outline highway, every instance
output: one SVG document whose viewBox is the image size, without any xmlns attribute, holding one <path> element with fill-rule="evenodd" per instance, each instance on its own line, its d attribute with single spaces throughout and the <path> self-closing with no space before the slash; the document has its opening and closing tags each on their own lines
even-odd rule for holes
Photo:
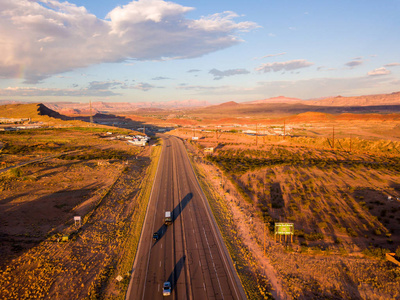
<svg viewBox="0 0 400 300">
<path fill-rule="evenodd" d="M 221 237 L 210 209 L 193 172 L 182 141 L 175 137 L 164 135 L 160 135 L 164 141 L 161 155 L 140 240 L 126 299 L 130 300 L 151 299 L 227 299 L 247 299 Z M 171 296 L 163 297 L 162 293 L 164 281 L 170 281 L 172 285 L 172 291 Z M 164 225 L 164 217 L 165 211 L 173 211 L 173 223 L 168 226 Z M 153 241 L 152 236 L 154 232 L 159 232 L 160 240 Z"/>
</svg>

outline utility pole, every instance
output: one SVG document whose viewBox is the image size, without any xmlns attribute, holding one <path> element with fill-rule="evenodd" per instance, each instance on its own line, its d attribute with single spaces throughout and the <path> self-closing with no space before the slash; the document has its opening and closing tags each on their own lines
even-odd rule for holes
<svg viewBox="0 0 400 300">
<path fill-rule="evenodd" d="M 264 127 L 263 134 L 263 144 L 265 144 L 265 139 L 266 127 Z"/>
<path fill-rule="evenodd" d="M 284 121 L 284 125 L 283 130 L 284 128 L 283 133 L 283 139 L 285 140 L 286 133 L 285 120 Z"/>
<path fill-rule="evenodd" d="M 258 146 L 258 123 L 256 123 L 256 146 Z"/>
<path fill-rule="evenodd" d="M 90 99 L 90 123 L 93 123 L 92 108 L 92 103 Z"/>
</svg>

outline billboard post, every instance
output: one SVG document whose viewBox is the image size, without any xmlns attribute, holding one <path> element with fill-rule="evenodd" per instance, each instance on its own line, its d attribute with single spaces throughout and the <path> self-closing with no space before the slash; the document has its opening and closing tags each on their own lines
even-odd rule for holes
<svg viewBox="0 0 400 300">
<path fill-rule="evenodd" d="M 291 242 L 293 242 L 294 228 L 294 223 L 275 223 L 275 242 L 276 240 L 276 235 L 279 235 L 279 241 L 281 241 L 281 236 L 284 235 L 285 237 L 285 241 L 287 241 L 287 236 L 290 235 L 291 237 Z"/>
</svg>

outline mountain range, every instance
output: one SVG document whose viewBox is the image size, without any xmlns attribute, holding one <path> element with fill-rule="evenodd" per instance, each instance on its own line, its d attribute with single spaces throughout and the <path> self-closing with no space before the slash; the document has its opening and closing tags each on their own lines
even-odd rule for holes
<svg viewBox="0 0 400 300">
<path fill-rule="evenodd" d="M 86 115 L 100 113 L 137 113 L 141 114 L 146 113 L 155 113 L 163 111 L 176 110 L 189 110 L 198 109 L 207 111 L 211 111 L 215 109 L 239 109 L 246 108 L 251 111 L 263 107 L 268 107 L 273 110 L 277 105 L 283 110 L 295 107 L 301 108 L 300 111 L 306 111 L 308 106 L 319 107 L 318 112 L 323 107 L 337 108 L 340 110 L 351 110 L 352 107 L 365 107 L 364 111 L 368 107 L 396 106 L 400 105 L 400 91 L 389 94 L 367 95 L 363 96 L 345 97 L 340 96 L 324 98 L 315 100 L 304 100 L 296 98 L 281 96 L 258 100 L 242 102 L 229 101 L 221 104 L 212 105 L 206 101 L 192 99 L 180 101 L 154 102 L 91 102 L 78 103 L 76 102 L 42 102 L 49 108 L 61 114 L 70 116 L 81 115 Z M 0 100 L 0 104 L 17 104 L 22 102 Z"/>
</svg>

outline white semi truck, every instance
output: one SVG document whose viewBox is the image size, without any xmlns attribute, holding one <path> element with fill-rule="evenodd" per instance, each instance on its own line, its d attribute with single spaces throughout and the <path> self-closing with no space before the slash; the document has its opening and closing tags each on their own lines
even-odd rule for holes
<svg viewBox="0 0 400 300">
<path fill-rule="evenodd" d="M 173 224 L 172 223 L 172 215 L 171 211 L 166 211 L 165 214 L 164 224 L 167 225 Z"/>
</svg>

